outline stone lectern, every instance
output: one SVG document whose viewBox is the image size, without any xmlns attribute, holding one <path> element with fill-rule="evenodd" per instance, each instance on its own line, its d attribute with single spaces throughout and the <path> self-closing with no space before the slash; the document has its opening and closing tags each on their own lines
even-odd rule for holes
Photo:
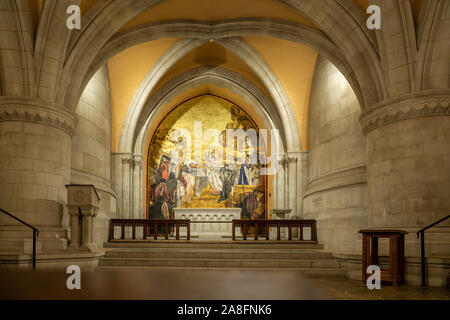
<svg viewBox="0 0 450 320">
<path fill-rule="evenodd" d="M 68 191 L 67 198 L 67 206 L 71 219 L 71 241 L 68 250 L 77 250 L 94 251 L 98 248 L 92 243 L 92 221 L 98 212 L 100 199 L 94 185 L 67 185 L 66 187 Z"/>
</svg>

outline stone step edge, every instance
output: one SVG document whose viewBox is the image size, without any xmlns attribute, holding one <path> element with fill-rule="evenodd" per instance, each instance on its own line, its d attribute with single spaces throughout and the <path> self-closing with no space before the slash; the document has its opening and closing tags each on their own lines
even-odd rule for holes
<svg viewBox="0 0 450 320">
<path fill-rule="evenodd" d="M 167 267 L 141 266 L 98 266 L 95 270 L 104 269 L 102 270 L 111 269 L 140 269 L 165 270 L 169 269 L 174 270 L 178 269 L 183 270 L 200 270 L 211 269 L 218 270 L 216 269 L 227 270 L 248 270 L 271 271 L 306 271 L 331 272 L 331 271 L 335 272 L 346 273 L 347 271 L 342 268 L 296 268 L 288 267 L 290 268 L 268 267 L 213 267 L 209 266 L 203 267 L 171 267 L 173 266 Z"/>
<path fill-rule="evenodd" d="M 232 244 L 246 244 L 250 245 L 263 244 L 290 244 L 294 245 L 305 244 L 315 244 L 320 245 L 317 241 L 307 240 L 300 241 L 296 240 L 279 240 L 263 240 L 265 239 L 257 240 L 252 239 L 248 240 L 238 240 L 234 241 L 230 240 L 222 240 L 224 241 L 216 240 L 154 240 L 150 239 L 146 240 L 138 240 L 124 239 L 125 240 L 116 239 L 104 243 L 104 245 L 119 243 L 128 243 L 132 244 L 141 243 L 157 243 L 164 244 L 162 243 L 171 244 L 223 244 L 227 245 Z"/>
<path fill-rule="evenodd" d="M 186 258 L 133 258 L 111 257 L 104 257 L 99 260 L 103 261 L 114 260 L 114 261 L 119 260 L 123 260 L 128 261 L 132 260 L 145 262 L 146 261 L 208 261 L 233 262 L 237 261 L 242 262 L 275 262 L 279 261 L 288 262 L 299 262 L 297 261 L 306 262 L 304 261 L 313 262 L 322 262 L 326 261 L 339 263 L 339 261 L 331 259 L 279 259 L 275 260 L 271 259 L 237 259 L 215 258 L 208 259 L 202 258 L 194 259 Z"/>
<path fill-rule="evenodd" d="M 135 249 L 125 248 L 106 248 L 104 253 L 125 253 L 130 254 L 161 253 L 165 253 L 169 254 L 174 253 L 228 253 L 249 254 L 254 253 L 277 254 L 316 254 L 331 255 L 331 253 L 323 251 L 320 249 L 315 250 L 313 249 L 283 249 L 281 248 L 277 250 L 271 249 L 220 249 L 220 250 L 212 248 L 196 248 L 192 249 L 184 248 L 174 248 L 168 251 L 163 249 L 171 249 L 169 248 L 139 248 Z M 310 250 L 308 251 L 299 251 L 301 250 Z M 188 249 L 189 251 L 185 250 Z"/>
</svg>

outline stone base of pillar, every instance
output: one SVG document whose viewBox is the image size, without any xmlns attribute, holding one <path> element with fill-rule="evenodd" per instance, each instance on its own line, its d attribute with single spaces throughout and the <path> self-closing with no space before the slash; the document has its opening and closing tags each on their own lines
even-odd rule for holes
<svg viewBox="0 0 450 320">
<path fill-rule="evenodd" d="M 82 273 L 85 272 L 93 272 L 98 265 L 99 260 L 105 253 L 104 251 L 88 252 L 78 251 L 80 252 L 69 252 L 47 253 L 38 253 L 36 259 L 36 267 L 37 271 L 50 270 L 60 271 L 65 273 L 69 265 L 76 265 L 80 267 Z M 27 270 L 32 268 L 31 261 L 31 254 L 15 253 L 0 253 L 0 270 L 23 269 Z"/>
<path fill-rule="evenodd" d="M 25 227 L 19 226 L 0 226 L 0 252 L 7 252 L 28 253 L 32 252 L 33 239 L 33 234 L 31 230 Z M 63 251 L 67 249 L 67 232 L 65 228 L 61 227 L 44 227 L 36 226 L 40 232 L 37 238 L 36 247 L 37 252 L 52 252 Z"/>
<path fill-rule="evenodd" d="M 93 244 L 82 245 L 79 249 L 78 251 L 93 252 L 98 252 L 100 248 L 99 247 L 97 244 L 95 244 L 91 243 Z"/>
</svg>

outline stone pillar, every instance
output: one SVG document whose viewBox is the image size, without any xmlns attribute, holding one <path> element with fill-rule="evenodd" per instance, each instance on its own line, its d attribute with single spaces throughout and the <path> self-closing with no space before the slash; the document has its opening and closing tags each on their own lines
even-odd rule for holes
<svg viewBox="0 0 450 320">
<path fill-rule="evenodd" d="M 288 184 L 287 182 L 289 192 L 288 195 L 288 208 L 292 210 L 291 218 L 293 217 L 297 217 L 298 212 L 297 211 L 297 192 L 298 194 L 297 185 L 297 167 L 298 159 L 296 154 L 290 154 L 286 159 L 287 174 L 287 178 Z"/>
<path fill-rule="evenodd" d="M 297 217 L 302 218 L 304 214 L 303 207 L 303 197 L 305 194 L 308 187 L 309 173 L 309 151 L 303 151 L 299 153 L 299 159 L 297 163 Z"/>
<path fill-rule="evenodd" d="M 100 199 L 94 186 L 92 185 L 67 185 L 67 206 L 71 215 L 72 240 L 69 249 L 77 249 L 89 251 L 95 251 L 97 247 L 93 243 L 93 234 L 92 221 L 98 212 Z M 80 221 L 81 219 L 81 240 L 79 235 Z"/>
<path fill-rule="evenodd" d="M 121 218 L 123 217 L 122 210 L 122 153 L 111 153 L 111 188 L 115 193 L 117 198 L 116 203 L 116 215 Z"/>
<path fill-rule="evenodd" d="M 0 207 L 30 224 L 39 228 L 38 247 L 45 251 L 56 251 L 65 249 L 67 244 L 67 237 L 62 223 L 63 213 L 66 197 L 65 184 L 69 182 L 70 170 L 71 137 L 74 132 L 76 124 L 76 118 L 65 108 L 31 98 L 1 96 L 0 101 L 0 168 Z M 8 217 L 0 216 L 0 241 L 5 245 L 4 249 L 23 253 L 25 249 L 24 243 L 32 237 L 29 230 Z"/>
<path fill-rule="evenodd" d="M 80 248 L 81 242 L 81 237 L 82 227 L 81 223 L 82 219 L 81 211 L 78 207 L 74 207 L 70 209 L 69 210 L 69 214 L 71 218 L 70 220 L 71 232 L 71 237 L 70 244 L 68 248 L 70 250 L 77 250 Z"/>
<path fill-rule="evenodd" d="M 142 155 L 133 155 L 133 181 L 132 198 L 133 218 L 138 219 L 143 218 L 142 211 L 142 192 L 143 188 L 142 181 Z"/>
<path fill-rule="evenodd" d="M 285 202 L 284 204 L 285 195 L 285 191 L 284 170 L 284 164 L 283 160 L 279 161 L 278 171 L 277 169 L 275 180 L 277 185 L 276 192 L 276 197 L 274 205 L 274 209 L 280 209 L 285 208 Z"/>
<path fill-rule="evenodd" d="M 364 132 L 367 136 L 367 162 L 369 205 L 369 228 L 382 228 L 403 229 L 411 233 L 406 237 L 406 256 L 419 256 L 420 244 L 416 237 L 415 232 L 448 214 L 450 210 L 450 95 L 443 96 L 417 97 L 378 106 L 362 117 L 361 122 Z M 439 228 L 435 228 L 433 236 L 427 240 L 427 256 L 448 254 L 450 247 L 448 231 L 440 233 Z"/>
<path fill-rule="evenodd" d="M 132 167 L 132 163 L 133 163 L 131 155 L 129 155 L 122 158 L 122 191 L 121 195 L 122 203 L 122 218 L 127 219 L 132 218 L 131 199 L 132 187 L 132 173 L 131 175 Z"/>
<path fill-rule="evenodd" d="M 280 162 L 284 175 L 283 174 L 284 195 L 283 193 L 284 199 L 284 208 L 287 209 L 289 208 L 289 191 L 290 193 L 289 186 L 289 179 L 288 174 L 289 176 L 288 162 L 287 157 L 284 157 Z"/>
</svg>

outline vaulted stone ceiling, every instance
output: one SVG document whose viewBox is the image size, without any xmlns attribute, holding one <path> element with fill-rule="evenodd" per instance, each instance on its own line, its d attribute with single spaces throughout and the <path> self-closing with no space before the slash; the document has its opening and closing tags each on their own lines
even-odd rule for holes
<svg viewBox="0 0 450 320">
<path fill-rule="evenodd" d="M 275 0 L 164 0 L 137 15 L 120 28 L 117 33 L 127 31 L 142 25 L 164 21 L 185 20 L 207 22 L 213 22 L 249 18 L 262 18 L 299 24 L 315 30 L 320 29 L 306 18 L 280 2 Z M 302 148 L 308 150 L 308 111 L 310 90 L 317 53 L 311 48 L 289 41 L 264 36 L 246 36 L 241 38 L 248 45 L 260 56 L 271 69 L 282 86 L 292 107 L 298 127 Z M 110 59 L 108 63 L 111 91 L 112 151 L 117 151 L 124 120 L 133 98 L 144 78 L 162 56 L 181 39 L 171 37 L 163 39 L 151 41 L 130 47 Z M 263 82 L 244 61 L 233 53 L 216 43 L 206 43 L 188 53 L 172 66 L 153 89 L 151 95 L 173 78 L 184 72 L 203 66 L 212 65 L 228 69 L 251 81 L 270 97 Z M 35 34 L 44 0 L 28 0 Z M 80 6 L 83 16 L 96 5 L 98 0 L 80 0 Z M 416 22 L 418 19 L 423 0 L 411 0 Z M 363 13 L 369 4 L 369 0 L 351 0 Z M 202 86 L 204 92 L 212 87 Z M 203 92 L 192 90 L 198 93 Z"/>
<path fill-rule="evenodd" d="M 317 29 L 309 20 L 293 11 L 282 4 L 272 0 L 252 0 L 248 1 L 236 0 L 221 0 L 212 2 L 208 0 L 183 1 L 177 0 L 168 0 L 160 3 L 137 16 L 121 28 L 119 32 L 124 31 L 136 26 L 158 21 L 175 20 L 215 21 L 243 18 L 269 18 L 302 24 Z M 249 36 L 243 39 L 255 49 L 272 69 L 283 86 L 293 107 L 300 133 L 303 148 L 307 150 L 308 110 L 310 87 L 317 53 L 310 48 L 288 41 L 266 37 Z M 130 48 L 110 60 L 108 64 L 110 75 L 113 116 L 112 122 L 113 132 L 112 144 L 113 150 L 117 148 L 120 132 L 127 109 L 140 83 L 139 78 L 142 80 L 157 55 L 161 56 L 176 40 L 165 41 L 159 40 Z M 270 96 L 259 78 L 244 61 L 228 50 L 215 43 L 207 43 L 192 51 L 173 65 L 153 91 L 155 92 L 165 83 L 176 76 L 191 69 L 206 65 L 217 65 L 235 72 L 250 80 Z M 132 70 L 137 70 L 133 74 L 129 74 Z M 148 55 L 148 59 L 141 58 Z"/>
<path fill-rule="evenodd" d="M 146 23 L 167 20 L 177 20 L 181 19 L 201 21 L 216 21 L 243 18 L 269 18 L 283 20 L 302 24 L 317 28 L 315 25 L 306 18 L 288 8 L 284 5 L 276 1 L 272 0 L 191 0 L 187 1 L 183 0 L 166 0 L 141 13 L 121 28 L 120 32 L 134 26 Z"/>
</svg>

